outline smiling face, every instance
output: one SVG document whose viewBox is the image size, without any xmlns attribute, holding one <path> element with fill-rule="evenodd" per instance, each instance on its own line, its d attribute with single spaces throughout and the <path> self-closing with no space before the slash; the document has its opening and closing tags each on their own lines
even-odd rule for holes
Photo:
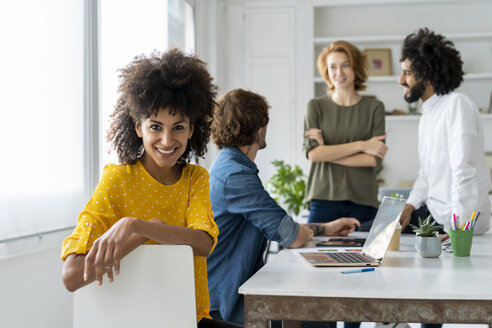
<svg viewBox="0 0 492 328">
<path fill-rule="evenodd" d="M 349 58 L 346 53 L 337 51 L 330 54 L 327 58 L 327 68 L 329 77 L 332 84 L 334 85 L 335 89 L 354 88 L 355 74 L 351 66 Z"/>
<path fill-rule="evenodd" d="M 186 150 L 187 144 L 193 133 L 193 128 L 188 117 L 184 117 L 177 111 L 173 116 L 168 109 L 161 109 L 158 113 L 136 124 L 136 133 L 142 139 L 145 150 L 141 160 L 145 168 L 153 177 L 162 182 L 160 177 L 176 173 L 175 167 L 178 160 Z"/>
<path fill-rule="evenodd" d="M 412 103 L 422 98 L 426 90 L 426 84 L 422 81 L 416 79 L 414 74 L 411 69 L 411 62 L 407 59 L 401 62 L 401 68 L 402 72 L 398 81 L 399 84 L 403 86 L 404 90 L 404 98 L 408 103 Z"/>
</svg>

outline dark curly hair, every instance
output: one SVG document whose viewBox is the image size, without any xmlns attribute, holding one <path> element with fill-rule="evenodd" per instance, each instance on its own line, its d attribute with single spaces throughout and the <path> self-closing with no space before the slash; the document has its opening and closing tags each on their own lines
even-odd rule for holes
<svg viewBox="0 0 492 328">
<path fill-rule="evenodd" d="M 259 129 L 267 125 L 269 121 L 268 113 L 269 105 L 264 97 L 255 93 L 241 89 L 235 89 L 222 96 L 218 101 L 214 111 L 214 116 L 212 126 L 212 140 L 220 150 L 224 147 L 238 147 L 253 144 L 256 140 L 256 134 Z"/>
<path fill-rule="evenodd" d="M 154 52 L 148 56 L 144 55 L 137 56 L 129 65 L 124 68 L 120 69 L 121 84 L 119 88 L 120 96 L 111 118 L 111 124 L 107 134 L 107 139 L 117 153 L 119 161 L 124 164 L 134 164 L 143 153 L 144 149 L 142 139 L 138 137 L 135 128 L 136 124 L 156 114 L 162 109 L 169 109 L 173 114 L 178 113 L 189 118 L 194 130 L 183 155 L 177 161 L 177 165 L 184 165 L 194 156 L 196 161 L 206 153 L 211 130 L 210 126 L 218 88 L 212 83 L 213 79 L 208 72 L 205 63 L 193 55 L 186 55 L 178 49 L 172 49 L 164 53 Z"/>
<path fill-rule="evenodd" d="M 462 69 L 463 63 L 459 51 L 455 49 L 453 42 L 446 39 L 442 35 L 436 34 L 427 28 L 421 28 L 416 32 L 409 35 L 404 39 L 400 61 L 405 61 L 407 58 L 411 63 L 411 69 L 416 79 L 428 82 L 433 86 L 437 95 L 447 94 L 460 86 L 464 73 Z"/>
<path fill-rule="evenodd" d="M 320 73 L 323 77 L 328 86 L 327 90 L 332 92 L 335 88 L 329 77 L 327 65 L 327 57 L 334 52 L 340 52 L 344 53 L 348 56 L 350 64 L 354 72 L 355 77 L 354 82 L 354 87 L 356 91 L 361 91 L 366 90 L 367 86 L 364 84 L 367 79 L 367 71 L 368 65 L 366 55 L 355 46 L 349 42 L 340 40 L 331 43 L 329 47 L 323 49 L 317 60 L 317 66 Z"/>
</svg>

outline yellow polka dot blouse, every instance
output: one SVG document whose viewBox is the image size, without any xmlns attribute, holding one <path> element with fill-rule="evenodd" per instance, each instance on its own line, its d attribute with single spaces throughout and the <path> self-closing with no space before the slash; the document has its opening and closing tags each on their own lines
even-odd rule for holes
<svg viewBox="0 0 492 328">
<path fill-rule="evenodd" d="M 155 180 L 145 169 L 139 160 L 134 165 L 108 165 L 104 168 L 101 179 L 92 196 L 79 216 L 77 225 L 72 234 L 64 240 L 62 247 L 62 261 L 71 253 L 85 254 L 89 251 L 94 241 L 110 228 L 113 224 L 123 217 L 130 216 L 146 220 L 157 218 L 169 224 L 188 227 L 206 232 L 213 238 L 213 249 L 217 243 L 218 228 L 214 221 L 209 196 L 209 175 L 205 169 L 196 165 L 188 164 L 183 168 L 181 178 L 174 185 L 164 185 Z M 210 318 L 209 313 L 210 305 L 207 278 L 206 258 L 196 256 L 194 260 L 197 318 L 199 322 L 203 317 Z"/>
</svg>

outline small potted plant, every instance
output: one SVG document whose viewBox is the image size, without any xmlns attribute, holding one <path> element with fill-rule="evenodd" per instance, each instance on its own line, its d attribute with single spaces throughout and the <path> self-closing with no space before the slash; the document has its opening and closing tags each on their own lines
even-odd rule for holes
<svg viewBox="0 0 492 328">
<path fill-rule="evenodd" d="M 424 221 L 419 217 L 419 227 L 410 224 L 410 226 L 416 234 L 415 246 L 417 250 L 422 257 L 430 258 L 435 257 L 439 257 L 442 251 L 440 239 L 436 232 L 444 227 L 436 224 L 438 223 L 432 218 L 432 215 L 429 215 Z"/>
</svg>

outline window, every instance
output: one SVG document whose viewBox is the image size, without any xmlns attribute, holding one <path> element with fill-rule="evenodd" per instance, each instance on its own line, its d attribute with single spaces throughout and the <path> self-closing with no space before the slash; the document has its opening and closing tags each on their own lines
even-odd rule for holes
<svg viewBox="0 0 492 328">
<path fill-rule="evenodd" d="M 74 219 L 87 197 L 87 179 L 84 166 L 84 50 L 84 16 L 85 8 L 83 0 L 17 0 L 5 2 L 0 5 L 0 25 L 3 47 L 0 56 L 2 67 L 1 89 L 2 93 L 2 126 L 0 133 L 2 156 L 0 167 L 0 239 L 7 239 L 38 232 L 62 228 L 74 223 Z"/>
<path fill-rule="evenodd" d="M 98 178 L 103 164 L 117 162 L 114 154 L 108 155 L 109 146 L 105 141 L 110 116 L 118 97 L 119 69 L 129 64 L 136 55 L 166 50 L 171 38 L 173 44 L 190 52 L 194 51 L 194 8 L 185 0 L 103 0 L 18 0 L 0 4 L 0 27 L 2 31 L 2 44 L 7 45 L 0 54 L 2 64 L 2 128 L 0 132 L 0 143 L 3 154 L 0 166 L 0 241 L 74 226 L 79 213 L 87 201 Z M 97 147 L 91 146 L 94 141 Z"/>
</svg>

